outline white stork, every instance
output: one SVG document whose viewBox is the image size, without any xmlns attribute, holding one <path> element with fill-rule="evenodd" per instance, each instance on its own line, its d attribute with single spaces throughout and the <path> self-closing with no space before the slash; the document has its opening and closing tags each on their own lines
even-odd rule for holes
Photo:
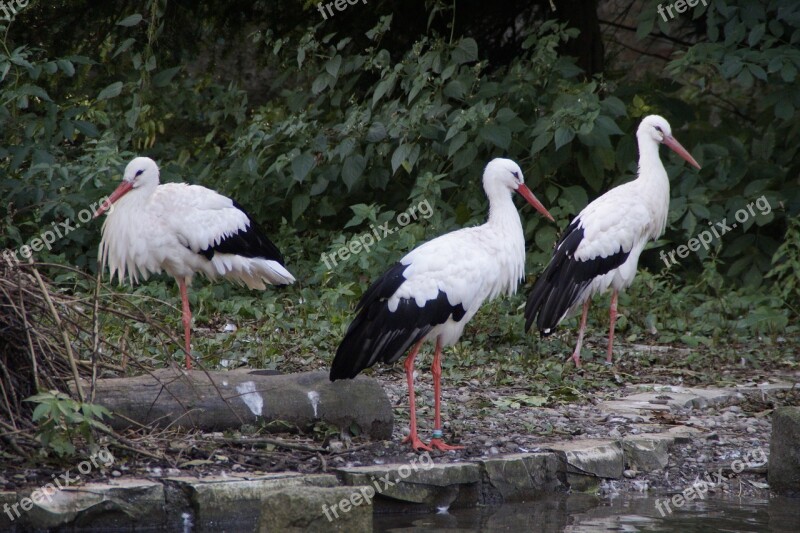
<svg viewBox="0 0 800 533">
<path fill-rule="evenodd" d="M 696 168 L 701 167 L 672 135 L 669 123 L 661 116 L 651 115 L 643 119 L 637 131 L 639 154 L 638 178 L 612 189 L 589 204 L 571 222 L 557 244 L 551 261 L 536 282 L 528 298 L 525 310 L 526 332 L 534 321 L 542 336 L 548 336 L 564 318 L 583 306 L 577 344 L 571 359 L 580 367 L 580 354 L 589 306 L 592 296 L 612 288 L 607 363 L 611 364 L 618 292 L 631 285 L 636 273 L 639 256 L 648 241 L 658 238 L 665 230 L 668 214 L 670 193 L 668 176 L 659 157 L 659 144 L 664 144 Z"/>
<path fill-rule="evenodd" d="M 521 221 L 512 199 L 512 192 L 517 191 L 538 211 L 552 221 L 549 213 L 524 184 L 522 171 L 516 163 L 507 159 L 494 159 L 486 166 L 483 176 L 483 186 L 489 201 L 489 217 L 485 224 L 452 232 L 425 243 L 410 252 L 373 283 L 363 295 L 356 308 L 357 313 L 337 351 L 330 372 L 330 380 L 352 378 L 377 362 L 394 363 L 411 347 L 404 365 L 409 389 L 410 433 L 403 442 L 409 442 L 415 450 L 449 450 L 462 448 L 443 443 L 440 410 L 441 349 L 458 341 L 465 326 L 487 298 L 492 299 L 502 293 L 514 294 L 520 280 L 524 277 L 525 245 Z M 435 352 L 431 369 L 434 379 L 435 411 L 433 437 L 429 447 L 419 439 L 417 432 L 413 378 L 414 360 L 425 339 L 435 339 Z"/>
<path fill-rule="evenodd" d="M 138 283 L 140 274 L 145 281 L 151 273 L 159 273 L 164 270 L 175 278 L 179 285 L 181 294 L 187 369 L 191 369 L 190 331 L 191 317 L 187 289 L 195 273 L 199 272 L 211 279 L 222 276 L 254 289 L 264 290 L 267 284 L 291 284 L 296 280 L 285 267 L 282 255 L 251 217 L 234 201 L 203 186 L 173 183 L 159 185 L 159 168 L 151 158 L 137 157 L 126 166 L 122 182 L 93 216 L 109 211 L 102 228 L 102 238 L 98 254 L 103 268 L 109 267 L 111 279 L 116 275 L 122 285 L 126 276 L 131 284 Z"/>
</svg>

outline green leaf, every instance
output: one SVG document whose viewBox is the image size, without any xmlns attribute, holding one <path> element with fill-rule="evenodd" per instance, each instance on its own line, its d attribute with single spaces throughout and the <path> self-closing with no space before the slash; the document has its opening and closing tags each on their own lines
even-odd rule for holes
<svg viewBox="0 0 800 533">
<path fill-rule="evenodd" d="M 355 154 L 346 158 L 343 165 L 341 175 L 343 180 L 349 191 L 356 182 L 361 176 L 366 166 L 366 159 L 361 154 Z"/>
<path fill-rule="evenodd" d="M 315 160 L 311 154 L 307 153 L 302 153 L 292 160 L 291 166 L 294 178 L 298 182 L 302 182 L 313 168 Z"/>
<path fill-rule="evenodd" d="M 396 73 L 392 72 L 387 79 L 383 80 L 377 84 L 373 95 L 372 104 L 373 109 L 378 101 L 385 95 L 390 94 L 394 86 L 397 77 Z"/>
<path fill-rule="evenodd" d="M 123 83 L 118 81 L 113 83 L 109 85 L 101 91 L 97 97 L 98 101 L 106 100 L 117 96 L 120 94 L 123 87 Z"/>
<path fill-rule="evenodd" d="M 121 43 L 112 55 L 112 59 L 122 53 L 126 51 L 136 42 L 134 38 L 128 38 Z"/>
<path fill-rule="evenodd" d="M 46 91 L 40 87 L 28 84 L 24 84 L 18 89 L 18 93 L 31 96 L 34 96 L 46 101 L 52 101 Z"/>
<path fill-rule="evenodd" d="M 556 150 L 560 149 L 563 146 L 571 142 L 575 135 L 575 132 L 571 129 L 563 126 L 558 128 L 555 132 L 554 137 Z"/>
<path fill-rule="evenodd" d="M 58 59 L 56 62 L 58 66 L 68 77 L 72 77 L 75 73 L 75 69 L 71 61 L 64 59 Z"/>
<path fill-rule="evenodd" d="M 535 138 L 533 142 L 530 150 L 532 155 L 537 153 L 541 151 L 548 146 L 553 139 L 553 133 L 550 131 L 545 131 Z"/>
<path fill-rule="evenodd" d="M 325 69 L 329 74 L 335 78 L 337 77 L 341 66 L 342 60 L 342 55 L 337 55 L 329 60 L 325 63 Z"/>
<path fill-rule="evenodd" d="M 120 26 L 129 27 L 134 26 L 141 22 L 143 18 L 142 15 L 137 13 L 129 16 L 116 23 Z"/>
<path fill-rule="evenodd" d="M 153 84 L 157 87 L 163 87 L 169 84 L 175 75 L 182 69 L 179 65 L 178 67 L 174 67 L 165 69 L 153 76 L 152 80 Z"/>
<path fill-rule="evenodd" d="M 765 33 L 766 27 L 766 23 L 761 23 L 756 26 L 752 29 L 748 38 L 748 43 L 751 48 L 755 46 L 763 37 Z"/>
<path fill-rule="evenodd" d="M 376 143 L 381 141 L 385 139 L 387 135 L 386 128 L 382 122 L 374 122 L 370 127 L 366 135 L 366 141 L 370 143 Z"/>
<path fill-rule="evenodd" d="M 495 124 L 489 124 L 480 129 L 480 137 L 504 150 L 509 148 L 512 138 L 511 132 L 508 127 Z"/>
<path fill-rule="evenodd" d="M 72 122 L 75 127 L 79 132 L 88 137 L 92 138 L 96 138 L 100 136 L 100 132 L 95 125 L 89 122 L 80 120 L 77 120 Z"/>
<path fill-rule="evenodd" d="M 46 417 L 50 411 L 50 405 L 46 403 L 40 403 L 35 409 L 32 415 L 32 421 L 37 422 Z"/>
<path fill-rule="evenodd" d="M 411 153 L 413 146 L 410 144 L 401 144 L 394 152 L 391 158 L 392 174 L 396 173 L 397 169 L 405 162 Z"/>
<path fill-rule="evenodd" d="M 598 127 L 601 132 L 607 135 L 624 135 L 624 133 L 618 126 L 614 120 L 607 116 L 601 115 L 596 118 L 595 122 L 595 126 Z"/>
<path fill-rule="evenodd" d="M 478 60 L 478 46 L 476 41 L 471 38 L 463 38 L 452 52 L 452 58 L 457 64 L 461 64 Z"/>
<path fill-rule="evenodd" d="M 452 157 L 466 142 L 468 139 L 468 135 L 464 132 L 460 132 L 452 138 L 449 144 L 448 151 L 448 158 Z"/>
<path fill-rule="evenodd" d="M 295 222 L 305 211 L 308 207 L 310 203 L 310 198 L 308 194 L 298 194 L 293 197 L 292 202 L 292 218 Z"/>
</svg>

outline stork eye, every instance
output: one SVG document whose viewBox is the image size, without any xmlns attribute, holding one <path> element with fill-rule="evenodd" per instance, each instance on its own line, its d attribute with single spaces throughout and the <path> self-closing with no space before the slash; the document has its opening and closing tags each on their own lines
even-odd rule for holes
<svg viewBox="0 0 800 533">
<path fill-rule="evenodd" d="M 663 134 L 663 131 L 661 127 L 659 126 L 655 126 L 655 128 L 658 132 Z"/>
<path fill-rule="evenodd" d="M 144 169 L 141 169 L 136 172 L 135 177 L 137 177 L 141 175 L 142 173 L 143 175 Z"/>
<path fill-rule="evenodd" d="M 519 173 L 515 171 L 512 171 L 512 175 L 518 180 L 520 179 L 519 177 Z"/>
</svg>

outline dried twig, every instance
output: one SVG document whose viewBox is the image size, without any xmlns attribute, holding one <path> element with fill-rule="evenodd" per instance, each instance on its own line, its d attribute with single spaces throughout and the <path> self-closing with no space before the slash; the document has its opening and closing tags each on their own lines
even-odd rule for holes
<svg viewBox="0 0 800 533">
<path fill-rule="evenodd" d="M 63 326 L 60 316 L 55 307 L 44 283 L 38 271 L 34 265 L 32 259 L 29 260 L 33 273 L 51 312 L 54 320 L 58 328 L 61 332 L 70 367 L 75 380 L 77 393 L 81 402 L 85 402 L 85 394 L 80 384 L 80 377 L 67 330 Z"/>
</svg>

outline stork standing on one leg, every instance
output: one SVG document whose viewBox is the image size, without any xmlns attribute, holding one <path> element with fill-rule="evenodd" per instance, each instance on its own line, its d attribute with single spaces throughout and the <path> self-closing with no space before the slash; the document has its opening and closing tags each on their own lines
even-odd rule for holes
<svg viewBox="0 0 800 533">
<path fill-rule="evenodd" d="M 611 364 L 618 292 L 630 286 L 635 276 L 639 257 L 647 242 L 657 238 L 664 232 L 668 214 L 670 193 L 668 176 L 659 157 L 659 145 L 664 144 L 696 168 L 701 167 L 672 135 L 669 123 L 661 116 L 651 115 L 643 119 L 637 131 L 639 154 L 638 178 L 610 190 L 585 207 L 571 222 L 557 244 L 551 261 L 536 282 L 528 298 L 525 310 L 526 332 L 534 322 L 542 336 L 550 335 L 562 320 L 583 306 L 577 343 L 572 358 L 578 368 L 589 304 L 593 295 L 612 289 L 607 360 Z"/>
<path fill-rule="evenodd" d="M 411 347 L 405 363 L 410 409 L 410 435 L 402 442 L 409 442 L 415 450 L 448 450 L 461 448 L 443 443 L 440 410 L 441 396 L 441 352 L 443 347 L 457 342 L 465 326 L 487 298 L 492 299 L 504 292 L 512 295 L 524 274 L 525 252 L 524 235 L 519 215 L 512 199 L 512 192 L 517 191 L 538 211 L 552 221 L 551 215 L 524 184 L 522 172 L 517 164 L 507 159 L 494 159 L 486 166 L 483 177 L 483 186 L 489 201 L 489 217 L 485 224 L 452 232 L 423 244 L 409 253 L 372 284 L 362 297 L 356 308 L 357 315 L 349 327 L 336 353 L 330 373 L 330 380 L 351 378 L 377 362 L 394 363 Z M 413 377 L 415 357 L 425 339 L 435 340 L 435 352 L 431 369 L 434 379 L 435 415 L 433 438 L 429 447 L 418 438 Z"/>
<path fill-rule="evenodd" d="M 146 280 L 151 273 L 159 273 L 164 270 L 175 278 L 179 285 L 181 295 L 187 370 L 191 368 L 191 347 L 190 343 L 191 317 L 187 288 L 196 272 L 204 273 L 210 280 L 222 276 L 254 289 L 264 290 L 268 284 L 284 285 L 293 283 L 295 279 L 285 267 L 283 258 L 279 251 L 247 213 L 234 201 L 202 186 L 172 183 L 159 185 L 159 169 L 154 160 L 138 156 L 127 165 L 122 182 L 93 216 L 109 211 L 102 228 L 102 238 L 98 254 L 103 268 L 109 267 L 112 281 L 116 273 L 121 285 L 127 275 L 130 284 L 138 283 L 139 274 Z"/>
</svg>

